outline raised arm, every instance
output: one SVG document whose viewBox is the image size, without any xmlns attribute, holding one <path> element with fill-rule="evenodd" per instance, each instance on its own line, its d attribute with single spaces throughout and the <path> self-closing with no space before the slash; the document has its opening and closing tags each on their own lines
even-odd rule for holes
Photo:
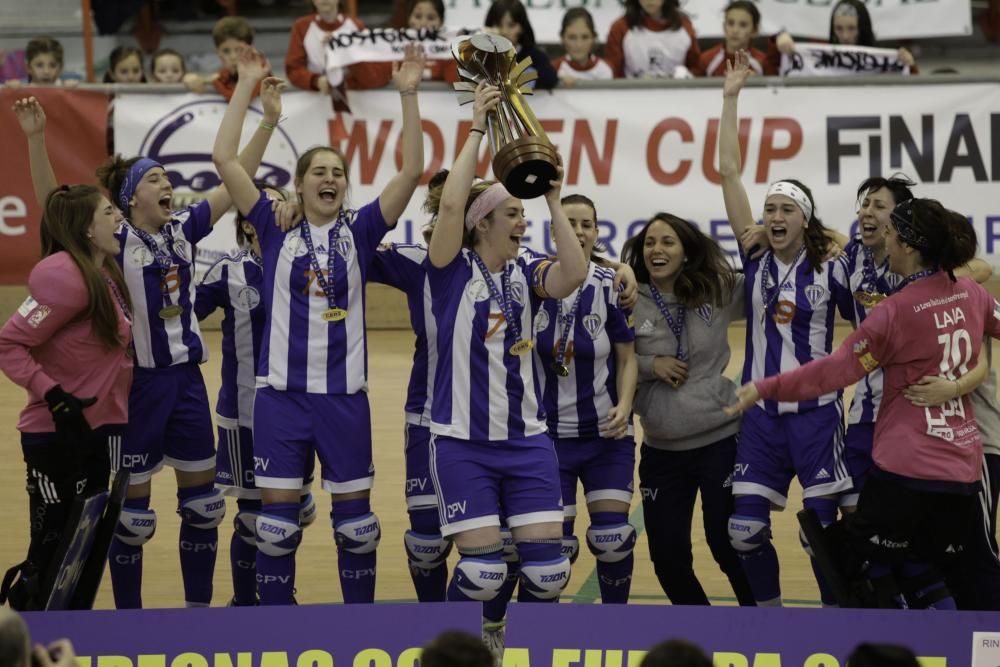
<svg viewBox="0 0 1000 667">
<path fill-rule="evenodd" d="M 563 298 L 569 295 L 586 279 L 587 269 L 587 260 L 560 203 L 563 172 L 561 159 L 559 160 L 557 180 L 552 183 L 552 188 L 544 195 L 551 214 L 553 237 L 557 247 L 556 261 L 546 273 L 544 291 L 553 298 Z"/>
<path fill-rule="evenodd" d="M 417 186 L 424 169 L 423 138 L 417 92 L 426 63 L 423 52 L 418 45 L 412 43 L 407 45 L 402 64 L 393 63 L 392 77 L 401 98 L 403 120 L 402 131 L 402 169 L 389 181 L 378 199 L 382 215 L 387 225 L 394 226 L 405 209 Z"/>
<path fill-rule="evenodd" d="M 466 201 L 475 176 L 480 144 L 485 135 L 487 112 L 499 104 L 500 94 L 499 88 L 480 83 L 476 90 L 473 111 L 473 124 L 468 136 L 444 183 L 436 222 L 429 246 L 429 258 L 433 266 L 440 268 L 447 266 L 461 250 L 465 227 L 464 218 Z"/>
<path fill-rule="evenodd" d="M 280 94 L 281 82 L 274 78 L 265 79 L 261 89 L 261 98 L 265 113 L 264 118 L 241 156 L 237 157 L 237 149 L 246 113 L 254 88 L 266 71 L 266 65 L 254 52 L 248 51 L 240 58 L 238 83 L 224 115 L 213 148 L 213 161 L 224 183 L 224 188 L 218 188 L 209 195 L 214 223 L 217 209 L 222 214 L 233 202 L 241 213 L 247 215 L 260 197 L 253 178 L 274 128 L 280 116 Z"/>
<path fill-rule="evenodd" d="M 755 222 L 746 191 L 741 180 L 741 159 L 738 132 L 737 101 L 740 92 L 746 80 L 750 75 L 749 56 L 745 51 L 739 51 L 734 58 L 735 64 L 726 61 L 726 76 L 723 89 L 723 104 L 720 125 L 719 150 L 720 173 L 727 216 L 736 237 L 740 239 Z"/>
<path fill-rule="evenodd" d="M 250 140 L 238 157 L 236 153 L 245 115 L 257 83 L 265 77 L 269 69 L 267 61 L 256 50 L 248 49 L 242 54 L 238 69 L 238 82 L 223 119 L 213 149 L 213 161 L 225 185 L 212 191 L 207 198 L 210 204 L 213 224 L 234 204 L 245 215 L 256 202 L 259 195 L 252 179 L 259 166 L 274 129 L 279 121 L 281 109 L 280 92 L 282 81 L 272 77 L 265 79 L 261 88 L 261 100 L 264 116 Z M 227 163 L 228 178 L 220 164 L 220 160 Z M 234 173 L 238 168 L 245 178 L 239 177 Z M 216 156 L 221 147 L 223 152 Z M 233 188 L 239 188 L 239 195 Z"/>
<path fill-rule="evenodd" d="M 48 195 L 59 186 L 51 164 L 47 151 L 44 131 L 46 123 L 46 118 L 43 108 L 35 97 L 29 97 L 16 100 L 13 109 L 28 143 L 30 170 L 35 196 L 40 209 L 44 211 Z"/>
</svg>

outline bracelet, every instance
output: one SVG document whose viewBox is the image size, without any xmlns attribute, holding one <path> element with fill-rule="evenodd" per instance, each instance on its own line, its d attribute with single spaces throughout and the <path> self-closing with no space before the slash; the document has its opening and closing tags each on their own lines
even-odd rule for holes
<svg viewBox="0 0 1000 667">
<path fill-rule="evenodd" d="M 962 388 L 960 383 L 958 379 L 956 379 L 952 381 L 955 383 L 957 392 L 955 398 L 958 399 L 963 395 Z"/>
<path fill-rule="evenodd" d="M 485 136 L 485 131 L 477 128 L 472 128 L 470 129 L 470 133 L 475 132 Z"/>
<path fill-rule="evenodd" d="M 403 91 L 399 91 L 399 93 L 401 97 L 405 96 L 416 95 L 418 91 L 414 90 L 407 90 Z"/>
<path fill-rule="evenodd" d="M 262 120 L 259 124 L 259 127 L 267 130 L 272 131 L 276 129 L 278 123 L 276 121 L 273 125 Z"/>
</svg>

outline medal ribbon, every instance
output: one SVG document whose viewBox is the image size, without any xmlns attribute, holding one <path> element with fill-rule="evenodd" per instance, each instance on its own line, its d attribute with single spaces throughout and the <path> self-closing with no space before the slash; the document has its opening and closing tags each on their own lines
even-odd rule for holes
<svg viewBox="0 0 1000 667">
<path fill-rule="evenodd" d="M 167 250 L 162 250 L 151 235 L 133 224 L 132 229 L 147 248 L 153 254 L 155 262 L 160 267 L 161 277 L 161 293 L 164 306 L 171 306 L 169 294 L 166 288 L 166 278 L 173 263 L 173 243 L 172 238 L 165 233 L 163 229 L 160 230 L 160 235 L 167 247 Z"/>
<path fill-rule="evenodd" d="M 557 321 L 563 325 L 556 357 L 556 363 L 561 366 L 565 366 L 565 357 L 569 335 L 572 330 L 574 324 L 586 283 L 579 287 L 572 308 L 568 314 L 564 316 L 562 312 L 563 300 L 558 299 Z M 587 275 L 589 275 L 589 264 L 588 262 Z"/>
<path fill-rule="evenodd" d="M 132 323 L 132 316 L 131 311 L 123 295 L 120 291 L 116 283 L 108 276 L 104 276 L 105 279 L 127 322 Z"/>
<path fill-rule="evenodd" d="M 923 278 L 930 276 L 938 270 L 936 269 L 925 269 L 904 278 L 894 292 L 897 293 L 909 284 Z"/>
<path fill-rule="evenodd" d="M 686 316 L 686 311 L 685 306 L 681 303 L 678 304 L 678 312 L 676 320 L 672 317 L 668 306 L 659 291 L 651 281 L 649 284 L 650 291 L 659 310 L 663 316 L 677 341 L 677 347 L 676 358 L 680 361 L 686 361 L 686 354 L 683 350 L 683 334 Z"/>
<path fill-rule="evenodd" d="M 773 251 L 767 252 L 763 268 L 761 282 L 761 295 L 763 303 L 763 308 L 762 321 L 770 311 L 770 307 L 780 293 L 781 287 L 787 280 L 796 267 L 798 263 L 805 251 L 805 244 L 800 248 L 795 258 L 784 275 L 778 283 L 776 288 L 772 290 L 770 286 L 770 271 L 773 260 Z"/>
<path fill-rule="evenodd" d="M 508 328 L 513 335 L 516 342 L 521 340 L 520 329 L 520 322 L 515 319 L 512 305 L 512 292 L 510 278 L 510 272 L 514 267 L 503 266 L 501 277 L 501 283 L 503 294 L 497 287 L 485 263 L 477 253 L 472 250 L 471 256 L 485 279 L 491 298 L 497 302 L 505 318 Z"/>
<path fill-rule="evenodd" d="M 879 288 L 878 283 L 879 275 L 875 265 L 874 254 L 870 248 L 863 246 L 864 259 L 862 266 L 863 270 L 864 284 L 861 289 L 870 293 L 879 293 Z M 887 267 L 887 257 L 879 268 Z"/>
<path fill-rule="evenodd" d="M 339 231 L 347 219 L 342 210 L 335 224 L 328 234 L 328 250 L 327 275 L 324 275 L 319 263 L 307 221 L 303 221 L 300 226 L 300 234 L 306 244 L 310 265 L 316 277 L 317 283 L 328 299 L 328 305 L 330 309 L 337 309 L 334 279 L 336 250 L 334 245 L 339 236 Z"/>
</svg>

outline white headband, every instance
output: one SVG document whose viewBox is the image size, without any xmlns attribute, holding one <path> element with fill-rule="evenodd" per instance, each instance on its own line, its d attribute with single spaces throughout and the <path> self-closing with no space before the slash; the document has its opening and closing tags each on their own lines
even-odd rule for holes
<svg viewBox="0 0 1000 667">
<path fill-rule="evenodd" d="M 842 2 L 835 7 L 833 14 L 834 17 L 851 17 L 858 18 L 858 12 L 855 7 L 845 2 Z"/>
<path fill-rule="evenodd" d="M 786 181 L 777 181 L 770 186 L 766 196 L 765 201 L 773 195 L 782 195 L 788 197 L 793 200 L 803 213 L 807 224 L 811 218 L 813 207 L 804 191 L 793 183 Z"/>
</svg>

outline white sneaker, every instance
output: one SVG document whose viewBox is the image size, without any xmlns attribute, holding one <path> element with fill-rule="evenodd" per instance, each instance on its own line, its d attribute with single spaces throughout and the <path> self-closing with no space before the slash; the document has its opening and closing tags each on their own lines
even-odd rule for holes
<svg viewBox="0 0 1000 667">
<path fill-rule="evenodd" d="M 501 667 L 503 662 L 503 657 L 505 645 L 505 634 L 506 618 L 494 622 L 484 619 L 482 629 L 482 639 L 484 643 L 493 655 L 495 667 Z"/>
</svg>

